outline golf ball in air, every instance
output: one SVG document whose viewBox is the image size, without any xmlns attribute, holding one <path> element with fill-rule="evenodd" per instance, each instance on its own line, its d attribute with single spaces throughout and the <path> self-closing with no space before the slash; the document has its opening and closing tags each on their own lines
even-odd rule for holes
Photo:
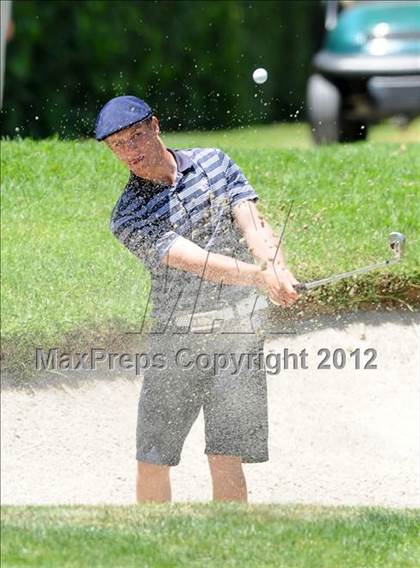
<svg viewBox="0 0 420 568">
<path fill-rule="evenodd" d="M 268 77 L 268 74 L 265 68 L 257 68 L 253 73 L 253 78 L 254 82 L 258 84 L 262 84 L 265 83 Z"/>
</svg>

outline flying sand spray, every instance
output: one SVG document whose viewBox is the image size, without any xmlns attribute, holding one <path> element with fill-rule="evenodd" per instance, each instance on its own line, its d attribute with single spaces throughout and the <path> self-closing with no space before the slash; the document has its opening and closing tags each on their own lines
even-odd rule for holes
<svg viewBox="0 0 420 568">
<path fill-rule="evenodd" d="M 321 279 L 295 285 L 295 289 L 300 293 L 308 292 L 309 291 L 325 285 L 333 284 L 341 280 L 350 278 L 360 274 L 387 267 L 400 261 L 405 251 L 406 239 L 402 233 L 398 232 L 391 232 L 388 239 L 390 247 L 395 256 L 387 260 L 349 271 L 347 272 L 340 273 Z M 276 305 L 281 305 L 272 300 L 270 301 Z"/>
</svg>

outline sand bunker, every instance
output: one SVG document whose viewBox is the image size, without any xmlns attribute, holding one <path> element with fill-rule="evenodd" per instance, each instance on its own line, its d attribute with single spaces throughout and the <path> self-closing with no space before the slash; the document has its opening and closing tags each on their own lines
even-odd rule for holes
<svg viewBox="0 0 420 568">
<path fill-rule="evenodd" d="M 307 352 L 307 368 L 291 368 L 293 361 L 289 359 L 289 369 L 268 375 L 270 434 L 270 462 L 244 465 L 247 478 L 250 502 L 283 503 L 291 502 L 342 505 L 380 505 L 402 507 L 419 506 L 419 355 L 420 319 L 417 313 L 373 312 L 343 316 L 339 319 L 325 316 L 315 322 L 302 322 L 291 327 L 297 334 L 274 337 L 266 343 L 266 351 L 281 354 Z M 103 378 L 85 372 L 65 379 L 60 376 L 44 385 L 38 383 L 32 391 L 4 387 L 2 397 L 2 504 L 92 504 L 101 503 L 128 504 L 134 502 L 135 470 L 135 430 L 137 403 L 142 378 L 118 376 Z M 174 501 L 206 501 L 211 499 L 211 486 L 204 446 L 204 427 L 201 413 L 185 443 L 181 463 L 171 470 Z M 376 349 L 376 369 L 362 369 L 373 354 L 366 349 Z M 330 349 L 329 369 L 317 369 L 328 352 L 317 353 L 322 349 Z M 342 369 L 334 368 L 333 354 L 339 367 L 345 354 L 346 363 Z M 355 369 L 357 355 L 349 355 L 359 348 L 359 370 Z"/>
</svg>

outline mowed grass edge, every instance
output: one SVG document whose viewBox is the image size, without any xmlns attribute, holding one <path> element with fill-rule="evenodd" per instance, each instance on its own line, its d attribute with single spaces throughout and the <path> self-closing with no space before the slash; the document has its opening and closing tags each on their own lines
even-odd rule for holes
<svg viewBox="0 0 420 568">
<path fill-rule="evenodd" d="M 92 141 L 62 141 L 53 138 L 42 141 L 24 140 L 2 141 L 2 346 L 3 368 L 29 372 L 34 363 L 34 347 L 86 350 L 91 345 L 116 348 L 127 341 L 126 331 L 139 331 L 145 312 L 150 280 L 140 262 L 117 242 L 108 229 L 110 213 L 128 178 L 128 171 L 104 146 Z M 283 242 L 289 265 L 299 280 L 304 281 L 378 261 L 388 257 L 387 236 L 393 230 L 403 231 L 409 239 L 405 261 L 389 270 L 374 272 L 312 294 L 305 301 L 313 306 L 338 311 L 392 303 L 395 307 L 413 309 L 419 304 L 420 145 L 372 142 L 321 148 L 263 148 L 267 128 L 253 130 L 249 148 L 239 144 L 240 135 L 221 136 L 219 146 L 237 161 L 260 196 L 260 209 L 280 233 L 288 209 L 292 204 L 292 211 Z M 277 126 L 278 138 L 286 142 L 291 132 L 290 125 L 284 131 Z M 176 135 L 170 135 L 170 146 L 177 147 Z M 180 147 L 186 147 L 188 140 L 182 133 Z M 201 141 L 216 143 L 214 132 L 210 139 Z M 275 136 L 271 127 L 269 141 Z"/>
<path fill-rule="evenodd" d="M 319 566 L 324 568 L 387 567 L 416 567 L 420 552 L 418 533 L 420 511 L 373 508 L 326 507 L 295 505 L 248 505 L 231 503 L 187 504 L 172 503 L 121 507 L 116 506 L 4 507 L 2 513 L 2 567 L 22 566 L 101 567 L 164 567 L 187 566 L 231 567 L 243 565 L 251 568 L 263 566 L 281 568 Z"/>
</svg>

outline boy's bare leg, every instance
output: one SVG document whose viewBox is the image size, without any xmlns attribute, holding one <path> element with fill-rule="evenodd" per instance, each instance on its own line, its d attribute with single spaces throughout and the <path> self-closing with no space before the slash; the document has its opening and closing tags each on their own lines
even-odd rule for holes
<svg viewBox="0 0 420 568">
<path fill-rule="evenodd" d="M 240 501 L 247 502 L 247 487 L 240 456 L 231 456 L 211 454 L 208 458 L 213 485 L 213 500 L 222 501 Z"/>
<path fill-rule="evenodd" d="M 155 502 L 164 502 L 171 501 L 170 470 L 170 466 L 164 465 L 157 465 L 139 461 L 137 463 L 137 478 L 136 489 L 137 503 L 150 501 Z"/>
</svg>

